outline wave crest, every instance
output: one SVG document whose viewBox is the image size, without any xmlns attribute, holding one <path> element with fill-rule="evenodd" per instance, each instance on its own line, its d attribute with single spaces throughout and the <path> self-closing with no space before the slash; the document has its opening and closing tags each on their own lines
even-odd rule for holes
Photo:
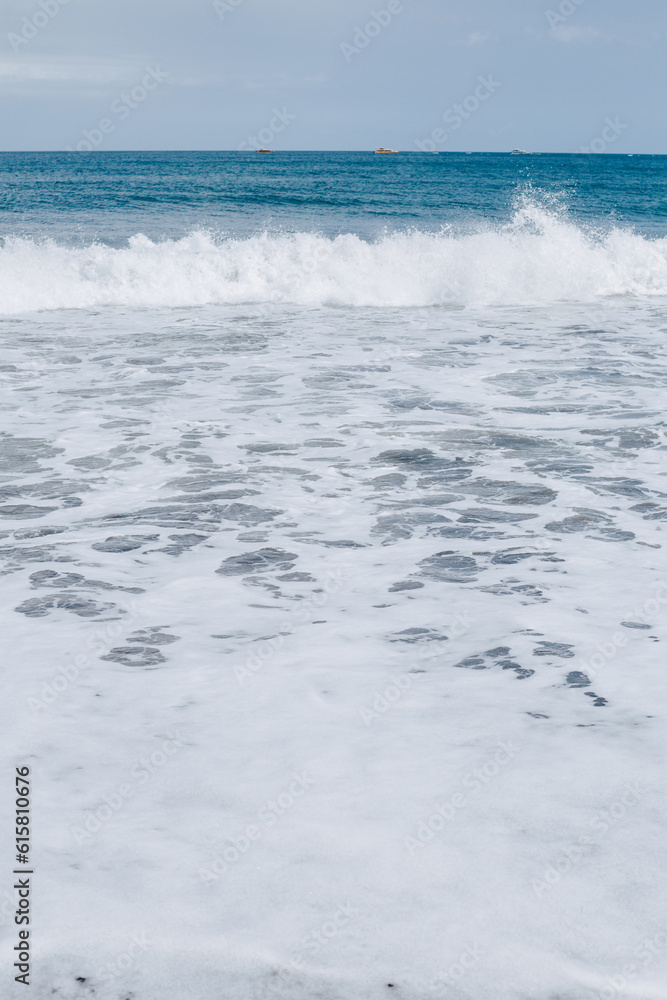
<svg viewBox="0 0 667 1000">
<path fill-rule="evenodd" d="M 153 241 L 139 233 L 118 249 L 95 243 L 79 249 L 52 242 L 7 236 L 0 247 L 0 312 L 7 314 L 46 309 L 81 308 L 115 305 L 146 307 L 179 307 L 212 304 L 272 303 L 315 305 L 394 307 L 514 305 L 546 304 L 558 301 L 587 302 L 606 296 L 667 296 L 667 239 L 648 239 L 633 231 L 614 228 L 603 234 L 591 232 L 535 205 L 523 205 L 508 224 L 471 233 L 408 231 L 367 242 L 350 233 L 331 239 L 317 234 L 259 235 L 239 240 L 197 231 L 179 240 Z"/>
</svg>

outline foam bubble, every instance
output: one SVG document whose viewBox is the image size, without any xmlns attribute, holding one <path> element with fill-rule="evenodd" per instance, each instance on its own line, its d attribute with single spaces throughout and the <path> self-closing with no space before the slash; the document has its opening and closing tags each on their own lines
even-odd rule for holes
<svg viewBox="0 0 667 1000">
<path fill-rule="evenodd" d="M 654 296 L 667 294 L 667 239 L 649 239 L 633 231 L 615 228 L 601 234 L 589 231 L 530 202 L 520 207 L 509 224 L 470 233 L 408 231 L 367 242 L 350 233 L 332 239 L 313 233 L 271 235 L 266 233 L 243 239 L 216 236 L 199 231 L 177 240 L 153 241 L 138 233 L 122 249 L 95 243 L 81 249 L 50 242 L 7 236 L 0 247 L 0 312 L 13 313 L 44 309 L 99 307 L 104 305 L 185 307 L 209 304 L 275 303 L 318 305 L 393 307 L 515 305 L 547 304 L 555 301 L 588 302 L 607 296 Z"/>
</svg>

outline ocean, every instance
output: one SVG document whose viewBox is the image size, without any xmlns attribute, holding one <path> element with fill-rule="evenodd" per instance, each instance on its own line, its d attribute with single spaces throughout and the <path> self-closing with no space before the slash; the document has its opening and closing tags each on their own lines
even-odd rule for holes
<svg viewBox="0 0 667 1000">
<path fill-rule="evenodd" d="M 662 525 L 667 519 L 665 390 L 667 313 L 667 158 L 657 156 L 456 154 L 450 153 L 0 153 L 1 524 L 8 756 L 31 773 L 32 983 L 35 1000 L 316 1000 L 568 1000 L 663 997 L 667 958 L 664 873 L 665 635 L 667 580 Z M 6 889 L 0 908 L 5 976 L 13 976 L 15 889 Z"/>
</svg>

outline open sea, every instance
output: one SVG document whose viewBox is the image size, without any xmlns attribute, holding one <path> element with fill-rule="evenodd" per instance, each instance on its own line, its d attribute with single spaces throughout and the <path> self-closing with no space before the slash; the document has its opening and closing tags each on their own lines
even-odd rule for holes
<svg viewBox="0 0 667 1000">
<path fill-rule="evenodd" d="M 667 474 L 667 157 L 576 154 L 128 153 L 0 153 L 0 592 L 6 646 L 4 738 L 11 766 L 32 768 L 33 1000 L 664 1000 L 667 975 L 667 887 L 664 874 L 667 683 L 665 670 Z M 15 891 L 8 880 L 0 905 L 3 977 L 13 977 Z M 9 859 L 15 837 L 2 832 Z"/>
</svg>

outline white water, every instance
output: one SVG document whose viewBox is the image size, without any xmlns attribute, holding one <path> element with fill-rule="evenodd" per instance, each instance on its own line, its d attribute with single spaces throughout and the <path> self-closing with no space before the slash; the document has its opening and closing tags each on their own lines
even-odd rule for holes
<svg viewBox="0 0 667 1000">
<path fill-rule="evenodd" d="M 34 1000 L 576 1000 L 662 1000 L 667 966 L 664 889 L 666 626 L 664 430 L 664 303 L 606 300 L 597 305 L 478 311 L 210 307 L 187 310 L 110 308 L 8 318 L 0 326 L 3 386 L 0 603 L 5 621 L 8 760 L 32 767 L 34 789 L 35 933 Z M 8 878 L 0 904 L 0 975 L 11 984 L 15 896 Z M 288 553 L 295 569 L 250 561 L 266 549 Z M 291 803 L 289 788 L 307 770 L 314 782 Z M 528 232 L 474 238 L 527 245 Z M 500 646 L 527 676 L 487 654 Z M 267 804 L 280 798 L 288 804 L 272 823 Z M 11 859 L 11 827 L 3 824 L 3 857 Z M 153 773 L 136 767 L 156 754 Z"/>
<path fill-rule="evenodd" d="M 116 305 L 141 307 L 257 303 L 393 307 L 515 305 L 541 305 L 557 302 L 589 302 L 608 296 L 667 296 L 667 239 L 648 239 L 632 231 L 616 228 L 600 235 L 530 203 L 517 211 L 511 223 L 471 234 L 410 232 L 390 235 L 369 243 L 350 233 L 331 239 L 315 234 L 259 235 L 244 239 L 227 238 L 200 231 L 177 240 L 153 241 L 138 233 L 124 247 L 114 248 L 96 243 L 79 248 L 18 237 L 6 237 L 0 249 L 0 313 L 19 314 L 35 310 L 94 307 Z"/>
</svg>

